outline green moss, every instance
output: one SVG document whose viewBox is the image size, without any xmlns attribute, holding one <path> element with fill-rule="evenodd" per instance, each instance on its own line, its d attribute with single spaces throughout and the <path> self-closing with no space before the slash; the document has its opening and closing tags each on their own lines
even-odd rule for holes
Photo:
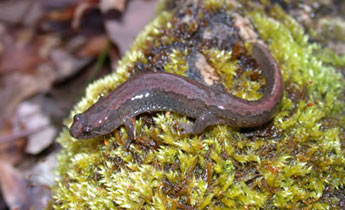
<svg viewBox="0 0 345 210">
<path fill-rule="evenodd" d="M 319 20 L 320 33 L 315 35 L 316 38 L 327 40 L 337 40 L 343 42 L 345 42 L 345 25 L 343 20 L 339 17 L 333 18 L 328 18 L 330 17 L 326 18 L 323 18 Z"/>
<path fill-rule="evenodd" d="M 188 66 L 186 62 L 187 54 L 188 56 L 188 51 L 187 49 L 182 52 L 174 49 L 170 55 L 169 53 L 169 56 L 170 62 L 167 62 L 164 67 L 164 70 L 167 72 L 177 74 L 181 74 L 179 75 L 185 76 L 185 73 L 188 68 Z"/>
<path fill-rule="evenodd" d="M 221 4 L 217 1 L 207 1 L 192 12 L 196 20 L 181 24 L 173 11 L 167 12 L 161 11 L 158 16 L 137 38 L 131 49 L 121 61 L 116 72 L 89 85 L 84 98 L 76 105 L 65 123 L 68 128 L 72 122 L 72 116 L 85 110 L 99 99 L 99 95 L 105 95 L 127 79 L 135 65 L 140 62 L 144 65 L 160 67 L 165 71 L 183 75 L 187 75 L 189 54 L 196 49 L 204 55 L 209 65 L 215 69 L 214 73 L 227 91 L 242 98 L 255 99 L 262 97 L 260 91 L 265 82 L 258 70 L 250 67 L 238 72 L 243 66 L 237 59 L 233 59 L 233 52 L 204 44 L 190 47 L 194 42 L 190 40 L 196 29 L 208 26 L 200 24 L 218 14 L 232 14 L 240 8 L 240 12 L 248 16 L 258 31 L 261 39 L 266 43 L 280 66 L 286 90 L 279 111 L 270 124 L 251 132 L 220 125 L 208 128 L 202 135 L 181 135 L 177 128 L 179 123 L 192 123 L 186 117 L 173 113 L 157 113 L 149 116 L 153 123 L 144 116 L 137 117 L 137 139 L 126 152 L 122 147 L 127 138 L 126 130 L 122 127 L 108 136 L 84 141 L 76 140 L 70 136 L 67 129 L 63 130 L 58 139 L 63 148 L 59 156 L 59 166 L 58 171 L 60 178 L 53 190 L 55 209 L 185 209 L 189 208 L 208 209 L 340 209 L 339 202 L 342 197 L 336 190 L 345 186 L 345 157 L 344 153 L 345 129 L 344 102 L 343 98 L 345 84 L 344 79 L 334 67 L 345 68 L 345 60 L 328 50 L 324 56 L 320 53 L 323 49 L 317 44 L 311 44 L 308 37 L 298 23 L 277 6 L 271 7 L 268 14 L 263 13 L 261 8 L 245 1 L 246 8 L 229 4 Z M 250 79 L 254 73 L 260 76 L 256 79 Z M 158 53 L 151 56 L 154 48 Z M 154 59 L 148 59 L 149 55 Z"/>
<path fill-rule="evenodd" d="M 204 4 L 203 6 L 207 12 L 208 11 L 217 12 L 217 10 L 221 9 L 222 8 L 226 10 L 231 10 L 233 7 L 233 2 L 232 2 L 225 0 L 206 0 L 202 3 Z"/>
<path fill-rule="evenodd" d="M 334 52 L 329 49 L 324 49 L 318 48 L 320 49 L 316 49 L 316 53 L 317 59 L 323 62 L 323 63 L 337 67 L 341 67 L 340 68 L 345 66 L 345 55 L 341 56 L 338 55 Z"/>
<path fill-rule="evenodd" d="M 249 100 L 254 100 L 258 99 L 263 95 L 259 91 L 261 84 L 264 84 L 264 78 L 261 77 L 259 81 L 254 81 L 250 80 L 250 76 L 255 72 L 255 69 L 248 69 L 238 76 L 238 72 L 239 66 L 237 61 L 232 61 L 232 51 L 225 52 L 227 51 L 212 48 L 210 49 L 205 49 L 203 53 L 208 59 L 209 64 L 216 69 L 218 74 L 222 81 L 221 82 L 224 86 L 228 92 L 236 96 Z"/>
</svg>

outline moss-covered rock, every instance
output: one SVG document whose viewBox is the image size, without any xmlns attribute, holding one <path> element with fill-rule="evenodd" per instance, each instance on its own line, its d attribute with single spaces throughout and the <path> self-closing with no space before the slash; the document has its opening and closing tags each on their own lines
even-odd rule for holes
<svg viewBox="0 0 345 210">
<path fill-rule="evenodd" d="M 344 207 L 345 161 L 344 151 L 345 139 L 345 126 L 344 79 L 338 69 L 345 68 L 345 59 L 311 41 L 301 26 L 281 8 L 266 1 L 261 4 L 246 1 L 206 0 L 202 1 L 168 1 L 160 4 L 158 15 L 137 38 L 131 49 L 120 62 L 116 72 L 89 85 L 83 98 L 74 108 L 65 124 L 69 127 L 75 114 L 82 112 L 97 101 L 99 97 L 114 89 L 133 74 L 145 71 L 165 71 L 190 77 L 198 81 L 246 99 L 259 99 L 266 81 L 250 55 L 251 42 L 260 40 L 265 42 L 280 66 L 285 86 L 285 92 L 279 111 L 272 121 L 258 128 L 246 129 L 237 129 L 222 125 L 210 127 L 201 135 L 180 135 L 176 124 L 191 121 L 184 116 L 166 112 L 140 116 L 136 123 L 137 138 L 126 152 L 122 147 L 127 138 L 126 130 L 122 127 L 107 136 L 88 140 L 76 140 L 69 135 L 68 129 L 63 130 L 57 140 L 64 147 L 59 156 L 59 179 L 54 189 L 54 209 L 340 209 Z"/>
</svg>

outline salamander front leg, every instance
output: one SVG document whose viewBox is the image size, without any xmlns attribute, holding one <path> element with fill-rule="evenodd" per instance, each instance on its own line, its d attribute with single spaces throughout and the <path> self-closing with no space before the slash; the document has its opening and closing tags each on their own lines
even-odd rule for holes
<svg viewBox="0 0 345 210">
<path fill-rule="evenodd" d="M 184 134 L 199 134 L 203 132 L 208 126 L 214 125 L 219 123 L 219 120 L 216 116 L 209 112 L 204 112 L 195 120 L 194 124 L 182 124 L 182 129 L 185 130 L 181 133 Z"/>
<path fill-rule="evenodd" d="M 128 118 L 124 120 L 124 125 L 127 131 L 127 134 L 128 138 L 124 145 L 124 149 L 127 150 L 128 150 L 129 147 L 131 143 L 136 137 L 136 133 L 135 118 Z"/>
</svg>

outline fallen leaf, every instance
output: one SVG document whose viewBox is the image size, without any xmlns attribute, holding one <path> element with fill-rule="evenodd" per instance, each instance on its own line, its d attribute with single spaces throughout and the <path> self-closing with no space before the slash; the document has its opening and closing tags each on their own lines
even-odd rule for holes
<svg viewBox="0 0 345 210">
<path fill-rule="evenodd" d="M 30 181 L 36 184 L 44 185 L 47 186 L 51 186 L 55 183 L 56 175 L 54 171 L 57 165 L 57 161 L 56 152 L 54 152 L 50 154 L 45 158 L 36 164 L 35 165 L 28 173 L 30 177 Z"/>
<path fill-rule="evenodd" d="M 120 17 L 118 16 L 118 12 L 112 11 L 108 11 L 105 15 L 105 25 L 107 33 L 112 42 L 117 44 L 121 52 L 125 52 L 133 42 L 133 41 L 136 36 L 144 27 L 155 15 L 155 6 L 158 1 L 156 0 L 147 1 L 139 0 L 133 0 L 128 3 L 125 13 L 124 11 Z"/>
<path fill-rule="evenodd" d="M 19 171 L 10 164 L 4 161 L 0 161 L 0 184 L 4 199 L 10 209 L 26 210 L 33 209 L 44 209 L 47 205 L 51 197 L 50 193 L 48 188 L 43 185 L 34 183 L 30 180 L 26 178 L 31 176 L 25 176 Z"/>
<path fill-rule="evenodd" d="M 72 6 L 64 8 L 65 9 L 59 9 L 61 10 L 56 9 L 49 11 L 45 13 L 45 18 L 46 18 L 50 21 L 68 21 L 73 19 L 75 11 L 75 7 L 73 4 Z"/>
<path fill-rule="evenodd" d="M 26 138 L 20 137 L 13 141 L 5 141 L 0 142 L 0 161 L 4 161 L 8 163 L 16 164 L 20 163 L 23 159 L 24 155 L 24 151 L 27 143 Z M 0 137 L 3 137 L 11 135 L 17 128 L 15 128 L 11 125 L 9 124 L 5 124 L 0 131 Z"/>
<path fill-rule="evenodd" d="M 27 188 L 28 184 L 24 178 L 18 170 L 16 169 L 10 164 L 6 162 L 2 161 L 0 161 L 0 184 L 3 195 L 4 198 L 7 204 L 10 208 L 11 209 L 18 209 L 22 210 L 26 209 L 30 209 L 31 204 L 30 199 L 26 193 Z"/>
<path fill-rule="evenodd" d="M 110 10 L 115 10 L 119 12 L 121 12 L 124 10 L 125 6 L 127 0 L 83 0 L 75 7 L 74 12 L 72 23 L 72 27 L 73 29 L 77 29 L 80 27 L 82 18 L 89 10 L 96 8 L 101 9 L 102 13 L 106 13 Z"/>
<path fill-rule="evenodd" d="M 49 90 L 52 84 L 57 79 L 57 72 L 54 67 L 46 64 L 48 61 L 48 56 L 52 50 L 58 43 L 58 41 L 51 41 L 55 39 L 48 36 L 34 36 L 35 33 L 31 30 L 27 29 L 12 30 L 8 29 L 1 34 L 0 41 L 4 47 L 2 55 L 0 58 L 0 87 L 1 85 L 0 94 L 1 99 L 0 104 L 0 128 L 5 123 L 9 121 L 14 113 L 17 105 L 23 100 L 35 94 L 45 92 Z"/>
<path fill-rule="evenodd" d="M 0 78 L 0 83 L 2 87 L 0 90 L 0 98 L 3 100 L 0 100 L 0 127 L 6 122 L 7 122 L 14 113 L 18 104 L 24 99 L 35 94 L 39 92 L 45 92 L 50 89 L 52 83 L 55 79 L 56 76 L 54 71 L 51 69 L 42 69 L 37 70 L 34 74 L 24 74 L 16 73 L 10 74 Z"/>
<path fill-rule="evenodd" d="M 108 38 L 104 35 L 97 35 L 99 36 L 94 36 L 89 38 L 87 42 L 77 54 L 81 57 L 96 57 L 102 53 L 106 47 L 108 42 Z"/>
<path fill-rule="evenodd" d="M 39 153 L 49 146 L 53 141 L 55 137 L 57 132 L 55 128 L 51 124 L 50 126 L 50 121 L 48 117 L 43 113 L 39 104 L 31 102 L 22 102 L 18 107 L 17 111 L 16 116 L 23 126 L 24 124 L 25 130 L 33 130 L 37 128 L 41 128 L 40 130 L 28 136 L 28 143 L 25 150 L 26 153 L 34 155 Z"/>
<path fill-rule="evenodd" d="M 93 2 L 91 2 L 83 1 L 82 3 L 78 4 L 78 5 L 75 10 L 73 15 L 72 28 L 76 30 L 79 29 L 81 22 L 81 20 L 85 13 L 94 6 L 97 4 Z"/>
<path fill-rule="evenodd" d="M 8 29 L 6 32 L 2 33 L 0 40 L 3 46 L 3 52 L 0 58 L 0 74 L 19 72 L 17 71 L 29 72 L 33 70 L 39 64 L 44 60 L 39 54 L 39 47 L 37 42 L 32 41 L 33 35 L 34 37 L 33 31 L 28 29 L 24 29 L 16 31 L 12 31 Z"/>
<path fill-rule="evenodd" d="M 52 51 L 50 57 L 51 55 L 52 62 L 55 67 L 56 71 L 56 82 L 64 81 L 67 78 L 77 73 L 88 64 L 93 60 L 90 58 L 85 57 L 83 58 L 79 58 L 73 55 L 65 50 L 61 49 L 57 49 Z"/>
</svg>

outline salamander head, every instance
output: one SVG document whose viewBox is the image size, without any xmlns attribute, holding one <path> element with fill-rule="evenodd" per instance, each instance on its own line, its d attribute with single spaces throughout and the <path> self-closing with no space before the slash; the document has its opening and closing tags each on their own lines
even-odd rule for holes
<svg viewBox="0 0 345 210">
<path fill-rule="evenodd" d="M 70 133 L 74 138 L 81 139 L 88 139 L 97 137 L 103 134 L 100 131 L 101 127 L 104 122 L 102 121 L 92 122 L 92 119 L 89 119 L 88 115 L 84 114 L 76 114 L 73 119 L 74 120 L 72 125 L 70 129 Z"/>
</svg>

